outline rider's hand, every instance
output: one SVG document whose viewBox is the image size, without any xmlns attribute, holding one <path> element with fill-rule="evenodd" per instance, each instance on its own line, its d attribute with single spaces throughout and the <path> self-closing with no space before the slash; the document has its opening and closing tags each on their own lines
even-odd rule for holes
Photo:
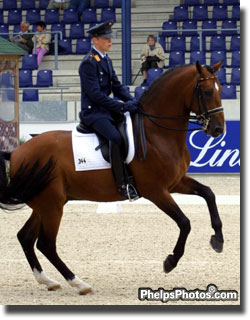
<svg viewBox="0 0 250 320">
<path fill-rule="evenodd" d="M 138 105 L 137 100 L 133 99 L 134 100 L 130 100 L 124 103 L 121 109 L 121 113 L 122 112 L 124 113 L 128 111 L 132 113 L 136 112 L 138 109 Z"/>
</svg>

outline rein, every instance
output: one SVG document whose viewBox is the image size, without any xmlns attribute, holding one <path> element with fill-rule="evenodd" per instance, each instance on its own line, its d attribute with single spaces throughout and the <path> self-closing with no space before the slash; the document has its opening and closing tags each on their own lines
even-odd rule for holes
<svg viewBox="0 0 250 320">
<path fill-rule="evenodd" d="M 219 107 L 212 110 L 208 110 L 201 88 L 200 83 L 202 81 L 204 81 L 217 78 L 217 76 L 215 75 L 205 78 L 201 78 L 199 74 L 196 85 L 192 95 L 190 106 L 192 105 L 195 94 L 197 91 L 197 104 L 198 114 L 194 115 L 182 116 L 164 116 L 154 115 L 147 113 L 143 111 L 142 107 L 139 107 L 137 112 L 135 116 L 135 142 L 137 158 L 140 160 L 145 160 L 147 155 L 147 145 L 144 124 L 144 117 L 148 118 L 149 120 L 157 126 L 164 129 L 178 132 L 197 131 L 206 130 L 209 124 L 210 120 L 210 116 L 224 111 L 223 107 Z M 195 121 L 190 121 L 198 125 L 202 126 L 202 128 L 180 129 L 175 128 L 171 128 L 167 126 L 160 124 L 156 119 L 162 120 L 166 119 L 171 120 L 193 120 Z M 142 157 L 139 153 L 139 138 L 141 142 L 142 152 Z M 203 113 L 200 104 L 201 102 L 204 111 Z"/>
</svg>

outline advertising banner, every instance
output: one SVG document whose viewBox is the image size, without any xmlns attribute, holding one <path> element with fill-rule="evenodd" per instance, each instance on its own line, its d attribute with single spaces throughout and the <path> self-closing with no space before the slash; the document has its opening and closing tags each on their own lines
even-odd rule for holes
<svg viewBox="0 0 250 320">
<path fill-rule="evenodd" d="M 188 173 L 240 173 L 240 121 L 226 121 L 226 130 L 224 134 L 217 138 L 215 138 L 208 136 L 202 131 L 197 131 L 189 132 L 187 138 L 187 143 L 190 153 L 191 157 L 191 161 Z M 191 129 L 194 125 L 190 124 Z"/>
</svg>

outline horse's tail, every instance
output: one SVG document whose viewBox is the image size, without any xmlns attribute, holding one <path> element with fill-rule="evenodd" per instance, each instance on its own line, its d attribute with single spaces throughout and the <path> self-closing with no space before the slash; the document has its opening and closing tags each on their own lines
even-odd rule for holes
<svg viewBox="0 0 250 320">
<path fill-rule="evenodd" d="M 11 160 L 11 152 L 4 152 L 0 151 L 0 209 L 13 210 L 18 209 L 16 205 L 28 203 L 35 196 L 45 189 L 48 184 L 54 179 L 52 173 L 55 166 L 55 162 L 52 157 L 49 160 L 42 168 L 39 164 L 39 160 L 35 162 L 32 166 L 22 163 L 18 169 L 15 173 L 10 180 L 9 174 L 6 169 L 6 160 L 9 161 Z"/>
</svg>

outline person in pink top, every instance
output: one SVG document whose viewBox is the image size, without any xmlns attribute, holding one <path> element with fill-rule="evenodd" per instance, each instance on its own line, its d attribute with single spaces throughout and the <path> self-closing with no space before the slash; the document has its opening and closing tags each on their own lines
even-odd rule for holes
<svg viewBox="0 0 250 320">
<path fill-rule="evenodd" d="M 35 34 L 33 38 L 33 42 L 34 42 L 34 38 L 36 38 L 36 50 L 37 51 L 33 52 L 37 54 L 37 63 L 39 67 L 44 55 L 49 51 L 49 45 L 51 41 L 51 34 L 47 33 L 45 33 L 46 31 L 46 26 L 44 22 L 42 21 L 40 21 L 36 23 L 36 26 L 37 34 Z"/>
</svg>

